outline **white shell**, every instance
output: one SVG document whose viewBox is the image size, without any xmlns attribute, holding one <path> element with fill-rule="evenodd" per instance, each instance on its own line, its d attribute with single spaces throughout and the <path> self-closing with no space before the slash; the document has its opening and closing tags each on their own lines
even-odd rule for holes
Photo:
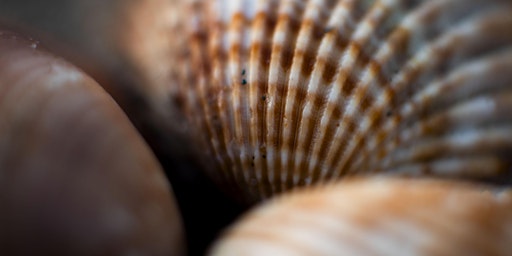
<svg viewBox="0 0 512 256">
<path fill-rule="evenodd" d="M 192 127 L 198 127 L 197 136 L 204 146 L 206 159 L 213 159 L 210 174 L 221 186 L 246 200 L 254 201 L 294 187 L 335 179 L 342 176 L 375 173 L 473 178 L 494 178 L 510 170 L 512 155 L 512 39 L 512 5 L 511 1 L 465 0 L 404 1 L 394 0 L 367 1 L 347 0 L 282 0 L 250 0 L 175 1 L 175 22 L 172 32 L 177 35 L 173 45 L 174 70 L 171 96 L 188 116 Z"/>
<path fill-rule="evenodd" d="M 512 191 L 508 190 L 501 191 L 462 183 L 430 180 L 370 179 L 345 182 L 331 186 L 327 186 L 284 195 L 265 204 L 252 211 L 227 231 L 223 238 L 219 240 L 211 250 L 210 255 L 228 256 L 235 255 L 301 256 L 310 255 L 320 256 L 327 255 L 495 255 L 510 255 L 510 246 L 512 242 Z"/>
</svg>

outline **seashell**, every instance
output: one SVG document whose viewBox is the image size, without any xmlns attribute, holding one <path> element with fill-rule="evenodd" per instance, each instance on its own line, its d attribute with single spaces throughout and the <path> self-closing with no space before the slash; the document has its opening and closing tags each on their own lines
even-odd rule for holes
<svg viewBox="0 0 512 256">
<path fill-rule="evenodd" d="M 169 107 L 168 82 L 170 41 L 176 36 L 169 32 L 170 21 L 174 18 L 169 11 L 172 6 L 172 1 L 164 0 L 47 0 L 43 3 L 38 0 L 24 0 L 22 1 L 0 1 L 0 25 L 36 38 L 42 45 L 54 54 L 64 58 L 78 67 L 99 83 L 120 106 L 159 159 L 168 179 L 172 184 L 175 198 L 179 206 L 187 239 L 188 253 L 192 255 L 204 255 L 203 251 L 220 229 L 243 209 L 239 205 L 217 188 L 196 163 L 195 143 L 191 143 L 182 114 Z M 209 218 L 204 218 L 204 212 L 209 212 Z"/>
<path fill-rule="evenodd" d="M 452 0 L 418 1 L 381 0 L 373 1 L 338 0 L 218 1 L 175 1 L 173 33 L 179 35 L 173 43 L 173 86 L 170 93 L 175 103 L 188 118 L 191 127 L 197 127 L 196 136 L 204 149 L 203 155 L 211 177 L 234 196 L 246 201 L 256 201 L 295 187 L 333 180 L 346 176 L 375 174 L 418 176 L 425 175 L 451 178 L 511 180 L 502 177 L 510 172 L 512 153 L 512 88 L 509 84 L 512 80 L 512 3 L 508 1 L 474 1 Z"/>
<path fill-rule="evenodd" d="M 466 184 L 459 181 L 448 181 L 421 179 L 387 179 L 370 178 L 353 180 L 288 194 L 272 200 L 249 213 L 241 221 L 230 228 L 211 250 L 210 255 L 297 255 L 471 255 L 509 255 L 512 241 L 512 191 Z"/>
<path fill-rule="evenodd" d="M 0 22 L 16 30 L 35 37 L 44 42 L 47 47 L 52 51 L 71 60 L 74 64 L 78 65 L 94 78 L 126 109 L 131 107 L 140 98 L 156 98 L 163 94 L 165 83 L 161 82 L 162 77 L 166 77 L 169 68 L 167 50 L 171 36 L 167 33 L 170 23 L 170 1 L 162 0 L 134 0 L 130 1 L 116 0 L 109 1 L 95 0 L 49 0 L 42 4 L 36 0 L 26 0 L 22 2 L 16 1 L 5 1 L 0 4 Z"/>
<path fill-rule="evenodd" d="M 182 223 L 169 185 L 158 163 L 148 147 L 110 96 L 89 77 L 66 62 L 45 52 L 36 42 L 0 29 L 0 255 L 182 255 L 184 250 Z"/>
</svg>

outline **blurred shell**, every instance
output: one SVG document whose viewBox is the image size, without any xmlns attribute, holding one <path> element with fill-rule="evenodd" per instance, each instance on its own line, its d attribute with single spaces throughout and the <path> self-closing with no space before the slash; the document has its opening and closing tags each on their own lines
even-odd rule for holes
<svg viewBox="0 0 512 256">
<path fill-rule="evenodd" d="M 168 72 L 168 46 L 172 36 L 168 32 L 170 24 L 170 0 L 48 0 L 44 2 L 37 0 L 25 0 L 23 1 L 1 1 L 0 6 L 0 23 L 36 37 L 52 51 L 60 56 L 64 56 L 83 69 L 94 78 L 100 81 L 110 94 L 125 108 L 130 108 L 133 98 L 141 97 L 145 100 L 161 97 L 167 86 L 164 80 Z"/>
<path fill-rule="evenodd" d="M 211 255 L 229 256 L 234 255 L 296 255 L 484 255 L 510 255 L 510 246 L 512 242 L 512 190 L 500 191 L 461 183 L 432 180 L 374 179 L 344 182 L 331 186 L 326 186 L 285 195 L 274 200 L 251 212 L 237 224 L 235 224 L 213 248 Z"/>
<path fill-rule="evenodd" d="M 181 255 L 184 249 L 182 223 L 169 185 L 159 165 L 147 146 L 118 106 L 92 79 L 64 61 L 40 50 L 37 42 L 24 39 L 15 34 L 0 30 L 0 255 Z"/>
<path fill-rule="evenodd" d="M 189 134 L 183 114 L 170 107 L 169 100 L 169 78 L 171 41 L 180 37 L 170 31 L 171 22 L 175 17 L 170 12 L 174 0 L 24 0 L 22 1 L 0 1 L 0 22 L 39 40 L 38 48 L 42 45 L 55 54 L 71 62 L 97 81 L 113 98 L 118 103 L 160 160 L 168 178 L 173 185 L 174 194 L 179 205 L 187 231 L 189 254 L 194 255 L 203 255 L 202 251 L 217 232 L 220 227 L 231 220 L 232 216 L 241 211 L 240 207 L 234 207 L 235 202 L 216 187 L 198 165 L 195 143 L 190 143 Z M 209 218 L 204 218 L 204 212 L 209 212 Z"/>
<path fill-rule="evenodd" d="M 462 0 L 406 1 L 391 0 L 373 1 L 341 0 L 282 1 L 261 0 L 217 1 L 175 1 L 173 33 L 177 35 L 173 42 L 174 66 L 172 96 L 176 104 L 189 118 L 205 148 L 205 159 L 213 162 L 210 174 L 223 187 L 246 200 L 258 200 L 290 188 L 357 174 L 382 172 L 409 175 L 428 175 L 464 178 L 494 178 L 510 170 L 512 155 L 512 44 L 512 5 L 510 1 Z"/>
</svg>

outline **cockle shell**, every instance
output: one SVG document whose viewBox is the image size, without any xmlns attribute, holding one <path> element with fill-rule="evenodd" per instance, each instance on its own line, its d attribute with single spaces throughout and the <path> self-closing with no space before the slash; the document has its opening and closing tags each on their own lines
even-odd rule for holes
<svg viewBox="0 0 512 256">
<path fill-rule="evenodd" d="M 0 30 L 0 255 L 182 255 L 184 249 L 182 223 L 169 185 L 157 161 L 122 111 L 108 94 L 92 79 L 65 61 L 41 50 L 37 42 L 25 39 L 16 34 Z"/>
<path fill-rule="evenodd" d="M 173 32 L 178 35 L 173 45 L 174 70 L 171 97 L 187 116 L 192 127 L 198 127 L 197 138 L 204 143 L 205 159 L 212 159 L 211 176 L 235 195 L 249 201 L 259 200 L 293 187 L 336 179 L 342 176 L 375 173 L 471 178 L 493 178 L 509 172 L 512 158 L 512 80 L 512 5 L 511 1 L 483 0 L 470 1 L 460 0 L 408 1 L 390 0 L 365 1 L 349 0 L 261 0 L 217 1 L 174 1 L 176 11 Z"/>
<path fill-rule="evenodd" d="M 228 230 L 222 239 L 217 242 L 211 251 L 211 255 L 227 256 L 234 255 L 273 255 L 286 256 L 313 255 L 317 256 L 328 255 L 510 255 L 510 246 L 512 242 L 512 191 L 471 185 L 455 181 L 448 181 L 413 179 L 373 179 L 354 180 L 293 193 L 274 199 L 246 215 L 243 219 Z"/>
</svg>

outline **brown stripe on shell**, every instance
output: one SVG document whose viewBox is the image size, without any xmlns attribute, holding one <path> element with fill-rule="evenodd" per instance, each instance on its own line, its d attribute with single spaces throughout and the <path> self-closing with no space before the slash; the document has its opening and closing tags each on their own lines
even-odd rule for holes
<svg viewBox="0 0 512 256">
<path fill-rule="evenodd" d="M 512 42 L 510 33 L 505 33 L 511 24 L 512 4 L 506 1 L 462 0 L 409 1 L 389 0 L 364 1 L 346 0 L 323 1 L 217 0 L 210 3 L 202 2 L 204 8 L 196 10 L 195 16 L 183 18 L 182 28 L 190 27 L 186 22 L 201 16 L 198 30 L 205 31 L 205 35 L 194 35 L 189 28 L 183 46 L 176 46 L 181 61 L 176 61 L 179 89 L 175 90 L 192 122 L 198 129 L 211 157 L 222 171 L 222 177 L 211 167 L 210 174 L 251 201 L 265 198 L 295 186 L 336 179 L 344 175 L 358 175 L 386 170 L 400 173 L 404 166 L 413 166 L 422 173 L 453 177 L 487 177 L 503 171 L 509 164 L 505 160 L 510 154 L 508 139 L 498 143 L 494 132 L 500 130 L 505 135 L 511 120 L 504 111 L 509 78 L 506 74 L 508 50 Z M 460 114 L 458 108 L 466 103 L 477 111 L 485 111 L 474 100 L 486 95 L 494 102 L 499 102 L 499 110 L 489 113 L 488 120 Z M 474 136 L 488 142 L 487 146 L 478 148 L 479 143 L 470 143 L 470 150 L 453 145 L 454 134 L 467 131 L 472 125 Z M 491 171 L 472 169 L 468 172 L 459 168 L 473 162 L 470 157 L 490 163 Z M 475 74 L 460 71 L 475 65 L 503 67 L 495 71 L 474 68 Z M 207 11 L 216 5 L 215 11 Z"/>
<path fill-rule="evenodd" d="M 498 188 L 477 186 L 463 183 L 431 180 L 387 179 L 377 179 L 373 178 L 347 181 L 332 185 L 299 191 L 284 195 L 255 209 L 230 228 L 211 250 L 209 255 L 385 255 L 508 255 L 511 239 L 510 234 L 512 211 L 512 191 Z"/>
<path fill-rule="evenodd" d="M 233 89 L 233 107 L 234 113 L 233 117 L 234 122 L 235 132 L 232 136 L 230 145 L 235 148 L 235 158 L 237 165 L 232 169 L 228 169 L 225 171 L 233 171 L 238 174 L 243 181 L 243 186 L 253 194 L 263 194 L 259 187 L 251 186 L 251 181 L 256 179 L 256 175 L 253 168 L 250 168 L 251 161 L 250 156 L 248 126 L 249 110 L 246 102 L 249 95 L 247 85 L 244 81 L 240 79 L 240 74 L 245 67 L 248 57 L 248 45 L 244 45 L 249 33 L 250 22 L 240 10 L 236 10 L 229 21 L 228 30 L 229 37 L 228 40 L 229 49 L 228 60 L 228 82 Z"/>
<path fill-rule="evenodd" d="M 252 112 L 250 120 L 251 135 L 250 137 L 252 160 L 251 167 L 257 170 L 256 175 L 257 181 L 261 186 L 264 191 L 264 197 L 270 197 L 274 192 L 269 176 L 266 162 L 263 158 L 266 154 L 264 139 L 267 133 L 266 118 L 267 100 L 268 90 L 267 86 L 268 76 L 268 69 L 271 57 L 272 37 L 277 19 L 277 13 L 278 1 L 269 1 L 261 4 L 260 10 L 256 15 L 253 21 L 251 40 L 250 59 L 248 65 L 247 74 L 250 91 L 250 96 L 248 99 L 248 103 Z"/>
<path fill-rule="evenodd" d="M 354 33 L 347 49 L 346 55 L 349 59 L 347 64 L 348 72 L 363 71 L 365 66 L 371 61 L 371 53 L 376 50 L 378 44 L 385 38 L 376 38 L 377 35 L 387 36 L 387 34 L 391 32 L 392 22 L 398 22 L 401 20 L 396 20 L 394 12 L 404 12 L 398 8 L 393 8 L 392 4 L 400 4 L 392 1 L 390 1 L 391 6 L 385 6 L 380 2 L 376 3 L 368 12 L 359 24 L 358 29 Z M 351 125 L 358 120 L 354 120 L 359 112 L 355 102 L 364 103 L 366 100 L 367 104 L 356 104 L 361 108 L 367 108 L 371 99 L 366 94 L 366 87 L 356 86 L 354 91 L 347 99 L 341 120 L 350 119 L 350 121 L 342 121 L 332 141 L 336 141 L 336 145 L 329 144 L 327 151 L 331 153 L 318 161 L 320 166 L 326 165 L 330 167 L 335 165 L 335 161 L 341 161 L 340 157 L 346 146 L 350 143 L 349 140 L 352 139 L 352 131 L 357 131 L 354 129 L 347 129 L 344 124 Z M 325 178 L 335 177 L 341 175 L 344 171 L 341 169 L 336 169 Z M 357 69 L 348 69 L 349 67 L 355 65 L 362 68 Z M 385 27 L 380 27 L 379 24 L 389 24 Z M 359 77 L 365 73 L 363 72 L 355 75 Z M 379 32 L 380 29 L 384 30 Z"/>
<path fill-rule="evenodd" d="M 356 148 L 359 145 L 364 144 L 364 140 L 365 136 L 359 136 L 359 143 L 354 143 L 352 148 Z M 447 68 L 439 68 L 439 67 L 443 65 L 435 65 L 433 61 L 429 61 L 428 63 L 434 67 L 439 69 L 437 70 L 446 72 L 445 69 Z M 446 54 L 442 54 L 444 55 L 440 57 L 437 59 L 444 62 L 442 63 L 449 63 L 448 58 Z M 349 162 L 351 157 L 354 155 L 352 150 L 352 153 L 347 154 L 347 159 L 349 160 L 345 160 L 345 163 Z M 453 48 L 454 50 L 457 44 L 453 43 L 455 44 L 446 44 Z M 385 100 L 382 105 L 384 106 L 390 101 L 386 100 Z M 436 77 L 430 73 L 429 72 L 428 77 Z M 423 84 L 429 82 L 424 80 L 420 82 Z M 339 169 L 337 170 L 344 169 L 339 167 L 335 167 L 335 169 Z M 441 52 L 445 53 L 450 51 L 442 50 Z M 363 113 L 359 113 L 359 116 L 364 116 Z M 411 83 L 405 83 L 409 86 L 411 86 Z M 473 33 L 470 35 L 474 35 L 478 33 Z M 412 93 L 408 93 L 407 96 L 411 94 Z M 405 96 L 403 99 L 407 99 Z M 375 107 L 379 108 L 379 105 Z M 360 132 L 366 132 L 364 130 Z M 353 142 L 358 140 L 352 140 Z M 351 170 L 355 171 L 357 170 L 353 169 Z M 452 34 L 447 34 L 450 35 Z"/>
<path fill-rule="evenodd" d="M 190 55 L 183 61 L 191 66 L 198 67 L 198 70 L 191 71 L 190 69 L 185 69 L 180 73 L 184 76 L 182 79 L 196 90 L 199 91 L 198 87 L 200 76 L 193 75 L 195 71 L 201 74 L 205 73 L 200 69 L 203 67 L 202 60 L 202 48 L 206 42 L 205 31 L 201 31 L 197 30 L 197 27 L 186 27 L 186 31 L 188 38 L 187 42 L 190 46 L 189 51 Z M 190 110 L 198 113 L 193 120 L 197 126 L 198 130 L 201 130 L 206 133 L 206 136 L 209 136 L 213 133 L 208 129 L 207 120 L 208 119 L 200 118 L 201 115 L 205 115 L 203 106 L 202 108 L 199 93 L 186 95 L 185 98 L 190 98 L 186 101 L 191 101 Z M 200 3 L 194 3 L 196 4 L 183 6 L 183 8 L 188 8 L 189 12 L 194 13 L 197 11 L 194 11 L 201 8 Z M 208 147 L 208 152 L 211 154 L 215 154 L 216 152 L 212 144 L 206 143 Z"/>
<path fill-rule="evenodd" d="M 441 20 L 443 19 L 436 19 L 431 16 L 433 15 L 425 15 L 428 16 L 431 20 L 436 21 Z M 467 16 L 454 15 L 450 17 L 453 19 L 455 19 L 458 17 L 465 17 Z M 434 34 L 431 30 L 429 33 L 429 34 L 430 37 L 434 37 L 435 33 Z M 477 9 L 473 7 L 473 12 Z M 400 118 L 398 115 L 397 117 L 393 117 L 398 119 Z M 419 33 L 422 33 L 422 30 L 418 30 L 420 29 L 417 30 L 421 32 Z M 424 16 L 419 16 L 419 18 L 422 18 Z M 403 99 L 407 99 L 406 97 L 402 97 Z M 371 134 L 371 131 L 370 131 L 367 133 Z M 438 9 L 435 9 L 433 10 L 438 11 Z M 442 31 L 438 31 L 439 34 Z M 385 104 L 388 101 L 384 101 Z M 364 144 L 364 142 L 363 142 L 359 144 Z M 455 23 L 455 21 L 453 21 L 451 22 Z M 430 5 L 434 5 L 436 4 L 432 4 Z M 381 66 L 385 66 L 387 65 L 383 65 Z M 429 7 L 428 4 L 427 7 Z M 439 14 L 438 14 L 436 15 L 441 15 Z M 445 22 L 447 22 L 446 19 Z M 439 7 L 438 5 L 437 7 Z M 354 168 L 353 170 L 355 170 Z"/>
<path fill-rule="evenodd" d="M 230 145 L 231 135 L 235 132 L 234 124 L 231 118 L 234 112 L 231 102 L 232 100 L 231 96 L 232 88 L 228 83 L 229 79 L 228 67 L 227 65 L 228 61 L 227 35 L 228 26 L 214 14 L 222 11 L 223 6 L 215 6 L 209 5 L 205 12 L 209 14 L 205 16 L 209 18 L 208 22 L 210 37 L 208 48 L 208 59 L 212 64 L 211 73 L 211 85 L 217 97 L 213 101 L 212 109 L 217 114 L 211 117 L 217 131 L 218 141 L 225 150 L 224 158 L 225 163 L 223 167 L 227 182 L 238 182 L 239 185 L 244 183 L 236 181 L 241 179 L 241 175 L 236 172 L 236 150 Z M 233 168 L 234 171 L 226 171 Z"/>
<path fill-rule="evenodd" d="M 443 110 L 449 107 L 449 104 L 463 100 L 463 98 L 458 99 L 452 97 L 455 96 L 461 96 L 465 98 L 471 97 L 471 94 L 465 93 L 472 88 L 468 86 L 461 86 L 465 84 L 459 79 L 451 80 L 451 86 L 458 86 L 459 91 L 445 90 L 443 94 L 439 89 L 437 94 L 432 94 L 430 95 L 436 98 L 426 97 L 421 97 L 421 103 L 417 102 L 419 96 L 411 96 L 410 104 L 415 104 L 408 107 L 414 111 L 409 113 L 407 116 L 404 116 L 405 120 L 404 119 L 400 130 L 404 133 L 405 125 L 408 123 L 416 123 L 421 119 L 417 118 L 420 116 L 424 119 L 428 120 L 427 118 L 431 110 L 427 110 L 424 106 L 438 106 L 439 110 Z M 472 38 L 459 39 L 461 41 L 482 42 L 481 45 L 489 45 L 489 43 L 486 43 L 487 40 L 495 44 L 490 44 L 490 46 L 487 50 L 492 52 L 498 50 L 500 46 L 496 43 L 502 41 L 503 46 L 507 46 L 505 40 L 507 36 L 502 36 L 501 35 L 509 35 L 503 32 L 499 33 L 503 40 L 496 37 L 498 33 L 494 32 L 495 33 L 494 37 L 491 33 L 485 32 L 486 31 L 493 31 L 488 29 L 484 29 L 486 30 L 481 32 L 484 35 L 489 34 L 485 36 L 478 36 L 474 38 L 472 33 Z M 476 96 L 487 93 L 484 91 L 493 88 L 497 90 L 504 90 L 503 86 L 496 88 L 494 87 L 498 84 L 492 82 L 493 77 L 499 77 L 505 75 L 504 69 L 496 70 L 498 72 L 493 72 L 493 75 L 485 73 L 490 73 L 492 69 L 489 69 L 485 72 L 479 71 L 479 76 L 485 77 L 489 76 L 489 78 L 480 82 L 482 87 L 478 90 L 473 90 L 473 95 Z M 454 120 L 450 125 L 450 120 L 446 118 L 440 122 L 437 122 L 437 124 L 430 125 L 431 128 L 427 128 L 428 126 L 423 126 L 422 130 L 425 132 L 417 136 L 424 136 L 428 133 L 432 133 L 435 131 L 431 129 L 434 128 L 435 127 L 440 128 L 453 126 L 457 126 L 451 128 L 452 130 L 458 126 L 455 125 L 463 126 L 465 120 L 468 121 L 472 120 L 474 117 L 467 116 L 464 120 Z M 462 55 L 461 59 L 461 54 L 457 55 L 458 61 L 464 63 L 466 58 L 471 58 L 471 51 L 469 51 L 467 56 Z M 469 73 L 464 73 L 468 82 L 466 84 L 471 80 L 476 80 L 474 79 L 468 79 L 473 75 Z M 502 21 L 503 19 L 499 15 L 493 14 L 489 14 L 497 19 L 496 20 Z M 492 61 L 487 62 L 481 64 L 483 65 L 496 66 Z M 495 113 L 502 118 L 506 118 L 506 113 Z M 397 129 L 391 126 L 387 126 L 389 131 L 391 129 Z M 475 48 L 482 52 L 483 48 L 479 47 Z M 403 144 L 403 139 L 400 139 L 399 142 Z M 486 18 L 486 20 L 491 20 L 494 18 Z M 438 131 L 436 136 L 441 135 Z M 501 62 L 506 59 L 507 58 L 502 58 Z M 451 73 L 453 74 L 457 74 L 456 71 Z M 495 28 L 499 26 L 490 26 Z M 504 30 L 506 26 L 502 26 Z M 444 57 L 438 59 L 442 59 L 445 60 Z M 411 84 L 409 82 L 403 84 Z M 435 88 L 434 86 L 429 88 Z M 449 95 L 453 95 L 451 98 Z M 407 98 L 403 98 L 404 101 Z M 386 128 L 386 125 L 382 126 Z M 387 149 L 390 151 L 393 149 Z M 445 103 L 440 103 L 443 101 Z"/>
<path fill-rule="evenodd" d="M 220 164 L 220 168 L 224 170 L 231 168 L 229 159 L 226 154 L 227 151 L 222 139 L 222 131 L 216 124 L 218 121 L 218 112 L 215 108 L 215 104 L 217 92 L 211 85 L 210 81 L 212 76 L 211 72 L 212 68 L 211 62 L 207 61 L 209 58 L 208 45 L 211 37 L 209 28 L 211 23 L 207 16 L 201 15 L 208 6 L 200 1 L 193 3 L 191 12 L 197 23 L 191 32 L 190 47 L 191 47 L 192 59 L 191 67 L 195 69 L 191 74 L 194 84 L 190 84 L 197 87 L 196 91 L 200 107 L 199 111 L 205 115 L 199 121 L 199 127 L 203 127 L 202 129 L 208 133 L 202 135 L 208 142 L 208 137 L 215 143 L 208 143 L 210 146 L 210 152 L 213 152 L 217 157 L 216 161 Z M 232 181 L 231 173 L 227 172 L 222 172 L 227 179 Z M 235 179 L 238 184 L 243 183 L 243 180 L 237 177 L 235 172 Z"/>
<path fill-rule="evenodd" d="M 347 36 L 347 31 L 353 32 L 350 26 L 352 19 L 343 19 L 342 15 L 346 13 L 347 9 L 351 10 L 356 8 L 353 2 L 344 2 L 337 5 L 334 9 L 329 19 L 326 23 L 325 33 L 320 44 L 313 72 L 310 79 L 306 99 L 302 113 L 302 120 L 298 132 L 297 132 L 301 138 L 298 143 L 297 148 L 302 150 L 297 153 L 293 170 L 301 170 L 300 185 L 308 184 L 316 180 L 317 174 L 316 175 L 309 170 L 307 165 L 317 156 L 313 153 L 313 147 L 322 133 L 329 133 L 330 127 L 321 126 L 320 121 L 323 111 L 326 107 L 328 98 L 326 97 L 331 91 L 334 80 L 340 66 L 340 60 L 347 43 L 343 37 Z"/>
<path fill-rule="evenodd" d="M 289 79 L 289 89 L 285 104 L 285 114 L 288 118 L 284 122 L 282 157 L 287 160 L 283 165 L 281 169 L 287 173 L 285 188 L 290 188 L 304 182 L 307 174 L 306 170 L 300 169 L 296 166 L 295 157 L 305 152 L 300 147 L 299 143 L 302 139 L 300 131 L 300 126 L 303 116 L 302 110 L 305 104 L 306 95 L 299 92 L 307 91 L 309 83 L 315 64 L 316 58 L 321 41 L 325 34 L 325 30 L 323 29 L 336 2 L 334 1 L 324 1 L 321 3 L 311 2 L 307 7 L 305 15 L 297 41 L 296 50 Z M 300 94 L 292 94 L 295 92 Z M 288 119 L 289 123 L 285 123 Z M 291 89 L 298 89 L 295 91 Z"/>
<path fill-rule="evenodd" d="M 271 59 L 269 65 L 268 91 L 269 97 L 268 105 L 267 124 L 271 123 L 276 125 L 268 125 L 266 149 L 267 153 L 266 160 L 276 193 L 285 190 L 284 181 L 286 176 L 286 172 L 282 170 L 282 159 L 280 155 L 280 150 L 282 147 L 283 126 L 285 118 L 285 109 L 286 95 L 288 95 L 288 79 L 293 61 L 293 55 L 296 47 L 295 42 L 299 34 L 300 28 L 300 21 L 304 15 L 306 2 L 304 2 L 289 0 L 291 1 L 284 1 L 278 10 L 279 14 L 274 34 L 272 39 L 273 43 L 272 46 Z"/>
</svg>

